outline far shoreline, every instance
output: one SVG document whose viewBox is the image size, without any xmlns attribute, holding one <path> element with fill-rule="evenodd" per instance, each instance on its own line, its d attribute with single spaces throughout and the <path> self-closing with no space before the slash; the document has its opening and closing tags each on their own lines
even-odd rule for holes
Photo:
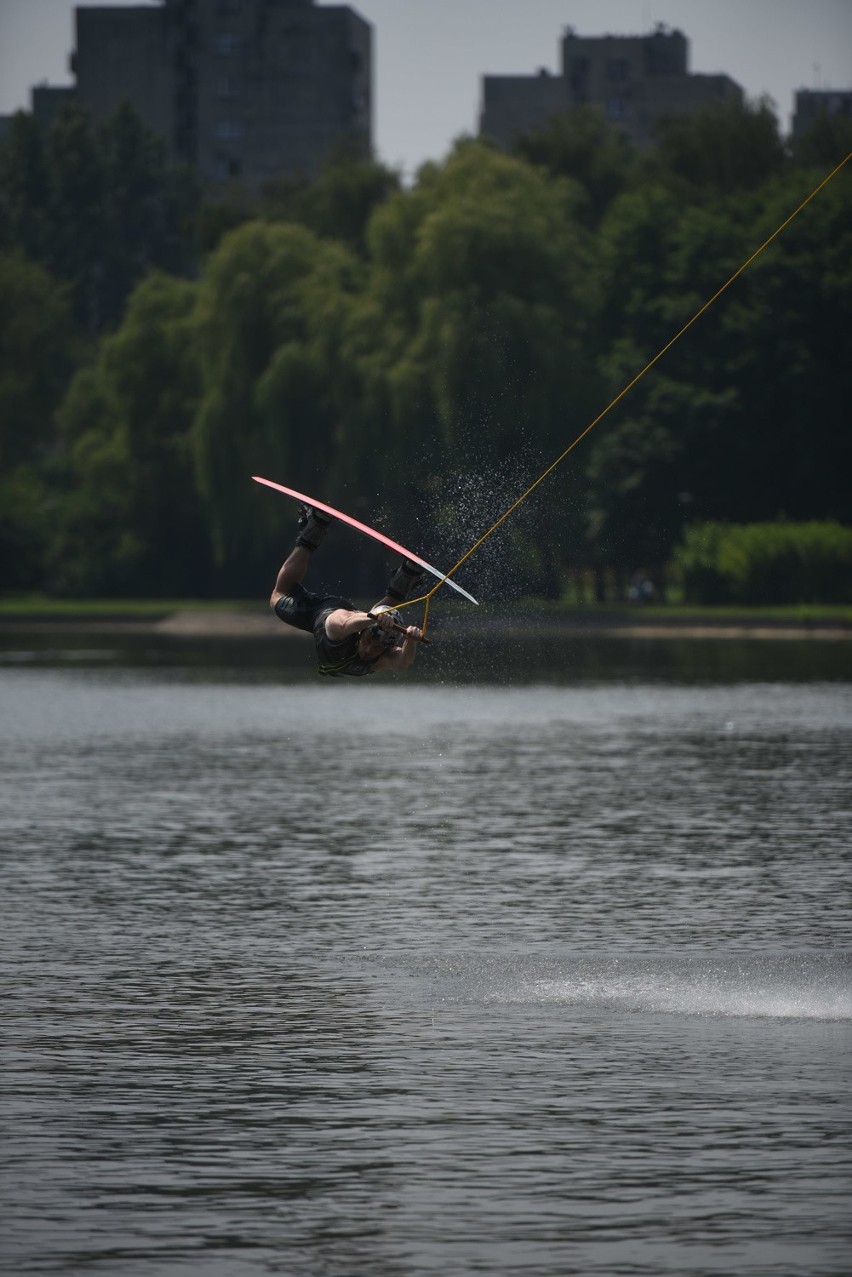
<svg viewBox="0 0 852 1277">
<path fill-rule="evenodd" d="M 668 616 L 660 607 L 645 615 L 641 610 L 596 608 L 565 610 L 552 607 L 527 612 L 522 603 L 517 610 L 505 609 L 473 615 L 456 611 L 433 616 L 431 628 L 449 639 L 487 635 L 493 628 L 504 638 L 558 638 L 745 640 L 801 641 L 806 640 L 839 642 L 852 640 L 852 619 L 843 608 L 835 615 L 795 616 L 795 608 L 775 615 L 729 610 L 713 615 L 709 609 L 692 613 L 683 608 Z M 233 605 L 129 605 L 125 610 L 119 603 L 100 608 L 92 604 L 77 612 L 67 604 L 57 605 L 56 612 L 41 602 L 35 609 L 8 607 L 0 611 L 0 634 L 88 633 L 162 636 L 170 639 L 307 640 L 309 636 L 280 623 L 271 613 L 257 607 Z"/>
</svg>

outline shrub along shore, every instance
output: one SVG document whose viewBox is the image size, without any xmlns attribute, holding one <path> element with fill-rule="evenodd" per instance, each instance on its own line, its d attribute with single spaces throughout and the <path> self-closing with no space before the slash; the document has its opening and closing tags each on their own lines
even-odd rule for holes
<svg viewBox="0 0 852 1277">
<path fill-rule="evenodd" d="M 501 633 L 517 637 L 563 633 L 619 637 L 852 639 L 852 606 L 738 607 L 570 605 L 529 600 L 509 607 L 486 604 L 475 610 L 452 604 L 435 606 L 429 623 L 454 634 L 483 633 L 498 625 Z M 0 629 L 20 631 L 46 628 L 93 632 L 149 632 L 197 638 L 207 634 L 218 637 L 300 637 L 298 632 L 280 624 L 263 601 L 229 600 L 53 600 L 41 597 L 0 600 Z"/>
</svg>

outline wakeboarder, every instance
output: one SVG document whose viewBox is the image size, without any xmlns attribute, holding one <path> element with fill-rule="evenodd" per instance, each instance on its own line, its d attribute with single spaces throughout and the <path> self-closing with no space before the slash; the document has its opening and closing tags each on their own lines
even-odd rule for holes
<svg viewBox="0 0 852 1277">
<path fill-rule="evenodd" d="M 405 558 L 389 580 L 385 596 L 370 612 L 359 611 L 351 601 L 341 596 L 313 593 L 303 586 L 312 555 L 322 542 L 333 519 L 325 512 L 302 504 L 296 544 L 279 570 L 269 603 L 282 622 L 313 635 L 320 674 L 333 677 L 348 676 L 361 677 L 384 671 L 401 673 L 414 663 L 418 641 L 423 640 L 423 632 L 415 625 L 405 626 L 394 604 L 414 598 L 424 579 L 419 566 Z"/>
</svg>

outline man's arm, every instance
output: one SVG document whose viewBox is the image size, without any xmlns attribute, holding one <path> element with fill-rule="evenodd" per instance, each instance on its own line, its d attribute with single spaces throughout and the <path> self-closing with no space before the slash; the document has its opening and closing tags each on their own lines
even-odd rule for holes
<svg viewBox="0 0 852 1277">
<path fill-rule="evenodd" d="M 422 632 L 417 626 L 408 626 L 402 645 L 391 649 L 383 655 L 376 665 L 376 671 L 387 670 L 394 672 L 400 672 L 406 670 L 414 663 L 418 641 L 422 636 Z"/>
<path fill-rule="evenodd" d="M 335 643 L 354 634 L 358 634 L 368 626 L 374 623 L 376 618 L 365 612 L 356 611 L 340 608 L 329 613 L 325 620 L 325 629 L 329 639 Z"/>
</svg>

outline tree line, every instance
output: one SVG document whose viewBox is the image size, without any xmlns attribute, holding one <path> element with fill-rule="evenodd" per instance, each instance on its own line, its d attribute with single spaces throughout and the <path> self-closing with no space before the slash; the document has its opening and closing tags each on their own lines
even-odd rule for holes
<svg viewBox="0 0 852 1277">
<path fill-rule="evenodd" d="M 404 188 L 395 172 L 363 156 L 338 152 L 314 179 L 281 179 L 255 194 L 232 188 L 211 200 L 188 173 L 175 168 L 127 107 L 98 131 L 80 109 L 68 108 L 49 132 L 19 112 L 0 154 L 0 589 L 74 595 L 171 597 L 262 594 L 292 538 L 294 508 L 249 481 L 255 472 L 323 497 L 447 563 L 465 551 L 635 376 L 851 149 L 849 122 L 825 119 L 795 143 L 784 141 L 770 104 L 727 104 L 662 125 L 655 146 L 637 155 L 594 109 L 577 111 L 520 140 L 511 155 L 466 138 Z M 471 559 L 468 579 L 487 578 L 490 594 L 559 596 L 570 573 L 595 572 L 624 584 L 640 566 L 660 582 L 691 525 L 827 520 L 852 525 L 852 218 L 852 174 L 845 168 Z M 370 559 L 339 543 L 323 561 L 355 590 L 369 590 Z"/>
</svg>

